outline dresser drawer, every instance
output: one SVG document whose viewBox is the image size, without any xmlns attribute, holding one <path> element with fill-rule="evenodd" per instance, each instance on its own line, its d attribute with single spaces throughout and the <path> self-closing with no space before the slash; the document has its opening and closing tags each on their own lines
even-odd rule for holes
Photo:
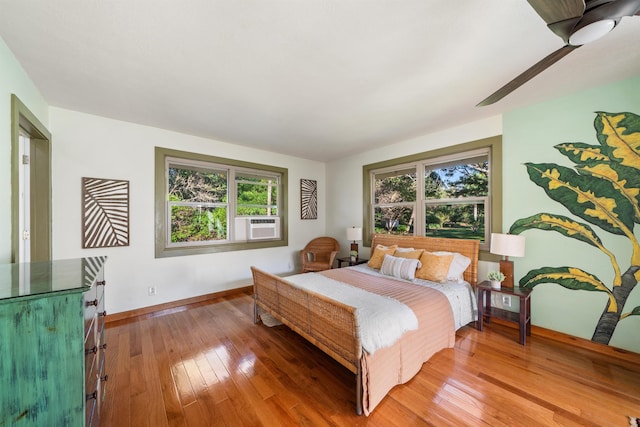
<svg viewBox="0 0 640 427">
<path fill-rule="evenodd" d="M 91 326 L 90 332 L 87 336 L 84 347 L 85 355 L 85 379 L 87 382 L 89 378 L 89 374 L 93 368 L 94 360 L 98 353 L 98 338 L 95 332 L 95 321 Z M 86 389 L 89 390 L 89 388 Z"/>
<path fill-rule="evenodd" d="M 84 297 L 83 306 L 85 329 L 85 341 L 87 338 L 87 336 L 92 327 L 92 323 L 94 322 L 96 315 L 98 307 L 98 303 L 95 287 L 95 285 L 85 292 Z"/>
<path fill-rule="evenodd" d="M 105 351 L 101 348 L 100 348 L 94 360 L 95 366 L 90 375 L 90 378 L 87 378 L 87 382 L 91 384 L 91 388 L 87 388 L 86 403 L 85 426 L 98 426 L 100 418 L 100 410 L 104 396 L 108 376 L 104 374 L 105 358 Z"/>
<path fill-rule="evenodd" d="M 106 313 L 104 296 L 105 280 L 99 275 L 84 295 L 85 349 L 85 414 L 85 426 L 99 426 L 101 402 L 105 391 L 107 377 L 104 373 L 106 347 L 104 329 Z"/>
<path fill-rule="evenodd" d="M 85 426 L 91 426 L 99 407 L 97 398 L 97 394 L 96 397 L 88 397 L 86 403 Z M 98 424 L 93 424 L 96 425 Z"/>
<path fill-rule="evenodd" d="M 91 288 L 84 293 L 84 310 L 85 332 L 85 339 L 91 327 L 91 323 L 95 320 L 97 313 L 107 314 L 103 311 L 105 306 L 104 295 L 105 281 L 101 280 L 92 284 Z"/>
<path fill-rule="evenodd" d="M 104 315 L 98 314 L 96 321 L 92 322 L 92 327 L 85 342 L 85 368 L 86 388 L 87 392 L 94 389 L 94 388 L 89 382 L 92 377 L 95 376 L 96 372 L 100 373 L 97 361 L 100 354 L 106 350 L 107 345 L 105 341 L 104 328 Z"/>
</svg>

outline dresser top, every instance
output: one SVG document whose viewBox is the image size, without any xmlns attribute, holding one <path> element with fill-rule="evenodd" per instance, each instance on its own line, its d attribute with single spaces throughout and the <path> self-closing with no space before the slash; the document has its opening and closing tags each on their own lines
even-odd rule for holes
<svg viewBox="0 0 640 427">
<path fill-rule="evenodd" d="M 0 300 L 38 295 L 64 291 L 84 291 L 93 284 L 97 276 L 102 269 L 107 257 L 94 257 L 26 263 L 6 264 L 0 264 Z"/>
</svg>

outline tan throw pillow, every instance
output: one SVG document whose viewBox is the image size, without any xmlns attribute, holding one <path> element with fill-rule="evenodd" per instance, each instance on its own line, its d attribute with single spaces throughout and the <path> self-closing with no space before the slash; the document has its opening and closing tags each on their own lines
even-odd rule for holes
<svg viewBox="0 0 640 427">
<path fill-rule="evenodd" d="M 442 255 L 453 255 L 453 259 L 451 264 L 449 268 L 448 274 L 447 281 L 451 281 L 461 283 L 464 281 L 463 275 L 466 270 L 471 263 L 471 259 L 459 253 L 446 252 L 442 251 L 443 252 L 433 252 L 433 254 L 441 256 Z"/>
<path fill-rule="evenodd" d="M 393 255 L 398 245 L 387 246 L 377 245 L 374 250 L 372 256 L 368 262 L 368 266 L 375 269 L 380 269 L 385 255 Z"/>
<path fill-rule="evenodd" d="M 447 281 L 447 275 L 451 263 L 453 259 L 453 254 L 449 255 L 441 255 L 439 256 L 425 250 L 420 259 L 422 267 L 417 270 L 415 276 L 417 278 L 442 283 Z"/>
<path fill-rule="evenodd" d="M 393 256 L 402 258 L 415 259 L 419 260 L 424 250 L 420 249 L 406 248 L 397 248 L 394 253 Z"/>
</svg>

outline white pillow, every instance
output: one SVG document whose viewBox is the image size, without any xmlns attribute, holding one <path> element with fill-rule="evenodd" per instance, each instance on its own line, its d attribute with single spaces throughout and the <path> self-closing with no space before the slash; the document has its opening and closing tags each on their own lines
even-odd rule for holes
<svg viewBox="0 0 640 427">
<path fill-rule="evenodd" d="M 461 254 L 456 252 L 451 252 L 441 251 L 439 252 L 433 252 L 433 254 L 440 255 L 446 255 L 453 254 L 454 257 L 450 265 L 449 270 L 447 274 L 447 280 L 456 282 L 460 283 L 464 281 L 463 274 L 464 272 L 471 263 L 471 259 Z"/>
<path fill-rule="evenodd" d="M 415 279 L 415 273 L 417 268 L 421 267 L 420 261 L 416 259 L 403 258 L 391 256 L 392 255 L 385 254 L 380 271 L 382 274 L 407 280 L 411 280 Z"/>
</svg>

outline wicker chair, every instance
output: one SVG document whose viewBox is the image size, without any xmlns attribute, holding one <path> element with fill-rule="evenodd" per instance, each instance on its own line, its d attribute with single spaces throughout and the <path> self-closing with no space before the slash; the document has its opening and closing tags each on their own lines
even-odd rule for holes
<svg viewBox="0 0 640 427">
<path fill-rule="evenodd" d="M 331 269 L 335 258 L 340 249 L 340 245 L 334 238 L 328 237 L 319 237 L 310 241 L 300 253 L 302 264 L 302 273 L 317 271 L 321 271 Z"/>
</svg>

